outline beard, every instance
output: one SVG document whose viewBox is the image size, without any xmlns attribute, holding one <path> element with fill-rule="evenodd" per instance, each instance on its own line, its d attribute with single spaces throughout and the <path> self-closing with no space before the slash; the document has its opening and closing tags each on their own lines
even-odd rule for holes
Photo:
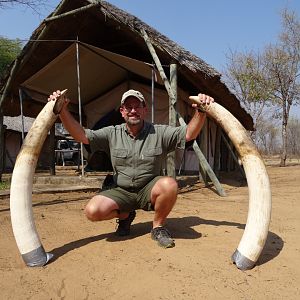
<svg viewBox="0 0 300 300">
<path fill-rule="evenodd" d="M 142 119 L 138 116 L 133 116 L 136 118 L 129 117 L 125 118 L 127 119 L 125 120 L 127 124 L 132 126 L 141 124 L 142 123 Z"/>
</svg>

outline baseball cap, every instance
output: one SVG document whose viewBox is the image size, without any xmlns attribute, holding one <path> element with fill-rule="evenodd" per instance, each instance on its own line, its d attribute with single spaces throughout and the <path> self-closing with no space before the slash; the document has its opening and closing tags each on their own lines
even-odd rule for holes
<svg viewBox="0 0 300 300">
<path fill-rule="evenodd" d="M 132 96 L 133 97 L 134 97 L 141 101 L 140 102 L 144 103 L 144 105 L 146 105 L 144 96 L 143 96 L 141 92 L 131 89 L 129 90 L 122 95 L 121 102 L 121 104 L 122 106 L 127 98 Z"/>
</svg>

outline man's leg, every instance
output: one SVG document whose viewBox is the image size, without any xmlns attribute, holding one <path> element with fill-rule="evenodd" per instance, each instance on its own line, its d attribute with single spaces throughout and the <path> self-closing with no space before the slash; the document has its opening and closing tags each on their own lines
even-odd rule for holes
<svg viewBox="0 0 300 300">
<path fill-rule="evenodd" d="M 178 187 L 176 180 L 171 177 L 162 177 L 157 181 L 152 189 L 151 194 L 151 203 L 154 208 L 155 213 L 153 223 L 153 228 L 163 225 L 167 217 L 171 211 L 177 199 Z"/>
<path fill-rule="evenodd" d="M 163 177 L 158 180 L 155 184 L 151 192 L 151 203 L 154 208 L 155 214 L 154 212 L 153 227 L 151 231 L 151 235 L 152 239 L 157 241 L 160 247 L 169 248 L 176 246 L 170 234 L 167 229 L 163 227 L 164 224 L 167 217 L 171 211 L 175 203 L 177 198 L 178 186 L 176 180 L 170 177 Z"/>
<path fill-rule="evenodd" d="M 118 227 L 116 231 L 116 235 L 121 236 L 126 236 L 130 234 L 130 228 L 131 224 L 135 218 L 136 214 L 134 210 L 129 213 L 125 212 L 120 213 L 120 209 L 118 203 L 114 200 L 106 196 L 102 195 L 96 195 L 89 201 L 85 209 L 85 213 L 88 219 L 92 221 L 111 220 L 109 219 L 117 218 Z"/>
<path fill-rule="evenodd" d="M 112 199 L 108 197 L 101 195 L 96 195 L 89 201 L 85 208 L 85 213 L 88 219 L 92 221 L 96 221 L 109 220 L 115 218 L 117 218 L 124 219 L 128 217 L 129 213 L 124 212 L 120 213 L 118 204 Z"/>
</svg>

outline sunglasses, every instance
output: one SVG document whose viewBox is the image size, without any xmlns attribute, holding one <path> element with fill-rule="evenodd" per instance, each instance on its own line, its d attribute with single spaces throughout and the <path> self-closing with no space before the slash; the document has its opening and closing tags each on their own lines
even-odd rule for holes
<svg viewBox="0 0 300 300">
<path fill-rule="evenodd" d="M 135 106 L 123 106 L 123 109 L 127 112 L 131 112 L 133 110 L 137 111 L 143 109 L 144 107 L 144 105 L 142 104 Z"/>
</svg>

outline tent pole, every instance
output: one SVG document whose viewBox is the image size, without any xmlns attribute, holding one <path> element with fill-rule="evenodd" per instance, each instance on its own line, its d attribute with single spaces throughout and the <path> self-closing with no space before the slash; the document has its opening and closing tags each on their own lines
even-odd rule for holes
<svg viewBox="0 0 300 300">
<path fill-rule="evenodd" d="M 152 65 L 152 89 L 151 91 L 152 95 L 151 93 L 152 98 L 151 109 L 151 121 L 154 125 L 154 75 L 155 77 L 154 70 L 154 65 Z"/>
<path fill-rule="evenodd" d="M 226 194 L 217 178 L 199 147 L 196 141 L 194 141 L 193 146 L 193 148 L 199 160 L 200 164 L 211 179 L 217 191 L 220 196 L 226 196 Z M 174 99 L 174 95 L 171 94 L 174 92 L 172 92 L 170 84 L 165 74 L 159 59 L 153 46 L 149 39 L 149 38 L 145 30 L 142 27 L 141 32 L 142 36 L 144 39 L 151 55 L 157 67 L 161 77 L 163 81 L 168 94 L 171 99 Z M 184 120 L 180 115 L 178 112 L 177 113 L 179 120 L 180 125 L 186 125 L 185 121 Z"/>
<path fill-rule="evenodd" d="M 81 99 L 81 95 L 80 76 L 80 68 L 79 63 L 80 65 L 79 58 L 80 60 L 79 54 L 78 37 L 77 35 L 76 48 L 76 58 L 77 76 L 77 82 L 78 92 L 78 96 L 79 122 L 82 127 L 82 112 Z M 81 141 L 80 145 L 81 159 L 81 175 L 84 176 L 84 167 L 83 148 L 83 144 Z"/>
<path fill-rule="evenodd" d="M 19 92 L 20 108 L 21 116 L 22 132 L 22 143 L 23 143 L 25 136 L 24 120 L 23 107 L 23 95 L 22 90 L 23 89 L 19 88 Z"/>
<path fill-rule="evenodd" d="M 2 175 L 4 171 L 5 159 L 5 128 L 3 123 L 4 119 L 3 112 L 2 114 L 2 110 L 0 107 L 0 182 L 2 182 Z"/>
</svg>

